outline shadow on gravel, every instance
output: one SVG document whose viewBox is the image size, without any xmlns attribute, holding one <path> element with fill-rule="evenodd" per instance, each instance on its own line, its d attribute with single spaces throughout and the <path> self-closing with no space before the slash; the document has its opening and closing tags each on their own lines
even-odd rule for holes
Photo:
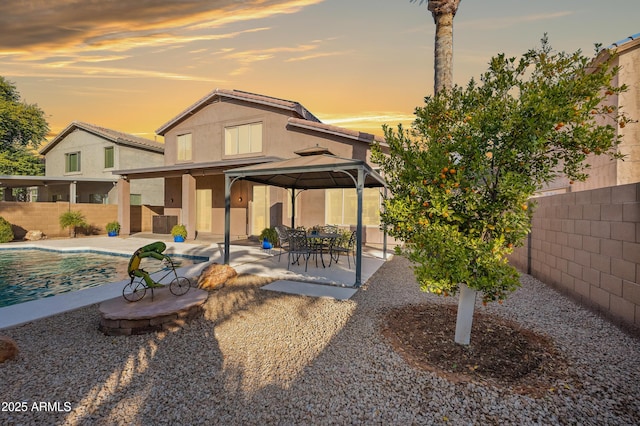
<svg viewBox="0 0 640 426">
<path fill-rule="evenodd" d="M 580 367 L 590 386 L 582 390 L 559 389 L 538 400 L 488 385 L 450 382 L 433 373 L 415 369 L 393 350 L 380 333 L 381 319 L 390 309 L 411 304 L 446 304 L 451 302 L 422 293 L 411 274 L 407 260 L 397 256 L 385 264 L 351 300 L 341 301 L 284 294 L 259 289 L 267 281 L 244 275 L 209 296 L 203 316 L 176 330 L 140 336 L 109 337 L 98 332 L 99 313 L 95 306 L 7 330 L 7 334 L 18 342 L 21 352 L 17 360 L 0 365 L 0 401 L 69 402 L 72 411 L 37 411 L 1 413 L 0 423 L 7 424 L 137 425 L 164 424 L 458 424 L 594 423 L 631 424 L 638 422 L 638 372 L 620 361 L 621 372 L 611 365 L 617 353 L 591 353 L 599 362 Z M 555 314 L 554 321 L 566 321 L 571 335 L 581 331 L 567 319 L 583 311 L 561 311 L 552 304 L 538 307 L 541 319 Z M 515 316 L 544 289 L 536 288 L 534 293 L 513 294 L 513 304 L 504 310 Z M 619 381 L 621 375 L 628 379 L 628 387 L 606 386 L 602 374 Z M 593 327 L 591 321 L 579 320 L 582 325 Z M 637 341 L 632 353 L 640 357 Z M 567 352 L 566 341 L 559 345 Z"/>
</svg>

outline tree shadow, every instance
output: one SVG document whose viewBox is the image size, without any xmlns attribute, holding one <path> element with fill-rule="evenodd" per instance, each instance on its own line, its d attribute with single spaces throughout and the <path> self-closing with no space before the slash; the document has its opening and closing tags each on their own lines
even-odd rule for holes
<svg viewBox="0 0 640 426">
<path fill-rule="evenodd" d="M 90 307 L 5 331 L 23 349 L 18 359 L 0 367 L 0 400 L 70 401 L 72 412 L 12 412 L 7 423 L 86 424 L 319 424 L 373 424 L 512 423 L 534 418 L 536 422 L 552 423 L 559 418 L 588 419 L 584 406 L 572 391 L 560 389 L 540 402 L 487 385 L 466 385 L 450 382 L 432 373 L 415 369 L 395 352 L 379 332 L 381 318 L 388 309 L 419 303 L 447 304 L 452 302 L 421 293 L 415 280 L 405 278 L 409 263 L 398 256 L 385 264 L 351 300 L 340 301 L 279 293 L 260 289 L 266 282 L 242 275 L 209 295 L 203 315 L 180 328 L 139 336 L 106 337 L 97 330 L 99 318 L 97 307 Z M 629 388 L 616 394 L 627 412 L 615 412 L 612 422 L 633 423 L 640 413 L 635 396 L 640 389 L 640 372 L 632 369 L 634 359 L 616 360 L 614 369 L 615 350 L 609 354 L 595 353 L 597 374 L 625 374 Z M 577 311 L 561 311 L 552 302 L 538 308 L 543 318 L 569 322 Z M 516 315 L 529 301 L 516 294 L 513 309 L 508 302 L 501 307 Z M 602 325 L 601 342 L 619 343 L 615 334 Z M 606 400 L 587 398 L 598 410 L 605 411 Z M 593 383 L 592 395 L 597 395 L 608 385 Z"/>
</svg>

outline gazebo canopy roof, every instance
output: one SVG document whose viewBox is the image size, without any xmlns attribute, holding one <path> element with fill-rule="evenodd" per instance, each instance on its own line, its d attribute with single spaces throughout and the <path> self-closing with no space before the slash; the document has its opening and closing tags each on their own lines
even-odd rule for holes
<svg viewBox="0 0 640 426">
<path fill-rule="evenodd" d="M 343 158 L 331 155 L 323 154 L 317 155 L 302 156 L 294 158 L 226 170 L 224 174 L 231 178 L 239 178 L 262 184 L 286 188 L 299 189 L 354 188 L 358 177 L 358 170 L 364 171 L 363 187 L 382 187 L 386 186 L 385 180 L 365 162 L 361 160 Z"/>
</svg>

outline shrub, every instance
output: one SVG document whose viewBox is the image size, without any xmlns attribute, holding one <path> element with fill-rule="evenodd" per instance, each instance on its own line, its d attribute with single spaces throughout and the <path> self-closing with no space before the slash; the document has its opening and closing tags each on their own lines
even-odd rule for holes
<svg viewBox="0 0 640 426">
<path fill-rule="evenodd" d="M 75 229 L 79 227 L 80 228 L 86 228 L 88 225 L 83 214 L 78 211 L 68 211 L 60 215 L 59 220 L 61 228 L 69 228 L 71 234 L 75 237 Z"/>
<path fill-rule="evenodd" d="M 11 224 L 5 219 L 2 217 L 0 217 L 0 243 L 4 243 L 12 241 L 14 239 L 14 235 L 13 233 Z"/>
</svg>

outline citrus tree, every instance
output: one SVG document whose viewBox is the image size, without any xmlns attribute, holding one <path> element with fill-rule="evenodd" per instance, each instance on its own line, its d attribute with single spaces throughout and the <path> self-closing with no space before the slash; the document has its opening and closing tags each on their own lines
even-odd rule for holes
<svg viewBox="0 0 640 426">
<path fill-rule="evenodd" d="M 530 221 L 534 203 L 529 199 L 545 184 L 561 176 L 583 181 L 587 177 L 585 160 L 590 153 L 620 157 L 617 147 L 621 141 L 616 128 L 632 121 L 617 106 L 607 102 L 608 97 L 627 89 L 611 85 L 617 70 L 608 59 L 600 64 L 583 56 L 580 51 L 572 54 L 553 52 L 545 35 L 540 47 L 527 52 L 519 59 L 498 55 L 491 59 L 488 69 L 478 82 L 471 80 L 466 87 L 455 86 L 425 99 L 425 104 L 415 110 L 416 117 L 411 130 L 384 128 L 390 155 L 383 154 L 379 146 L 374 149 L 374 161 L 380 164 L 392 194 L 384 203 L 382 220 L 390 235 L 404 242 L 401 251 L 413 262 L 415 275 L 423 291 L 446 296 L 460 293 L 455 342 L 469 344 L 474 302 L 478 291 L 484 302 L 501 301 L 520 284 L 518 273 L 508 262 L 507 257 L 515 247 L 521 245 L 530 230 Z"/>
</svg>

